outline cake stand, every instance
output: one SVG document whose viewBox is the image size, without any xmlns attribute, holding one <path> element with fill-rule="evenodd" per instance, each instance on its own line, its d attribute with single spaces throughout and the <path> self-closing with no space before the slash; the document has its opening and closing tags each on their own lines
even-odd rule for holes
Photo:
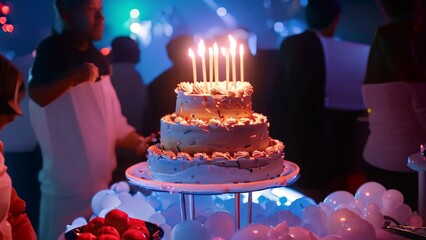
<svg viewBox="0 0 426 240">
<path fill-rule="evenodd" d="M 296 181 L 299 175 L 300 168 L 295 163 L 285 160 L 283 161 L 284 169 L 280 176 L 273 179 L 264 180 L 260 181 L 243 183 L 231 183 L 209 184 L 185 183 L 176 183 L 159 181 L 152 178 L 147 162 L 142 162 L 129 167 L 126 171 L 126 175 L 131 185 L 141 187 L 149 190 L 174 193 L 180 193 L 180 208 L 182 221 L 187 220 L 187 215 L 186 198 L 188 198 L 189 204 L 189 220 L 195 220 L 194 195 L 211 195 L 229 193 L 235 194 L 235 208 L 236 226 L 238 230 L 240 227 L 240 201 L 241 193 L 248 193 L 248 222 L 250 225 L 252 218 L 252 192 L 272 188 L 287 186 Z"/>
<path fill-rule="evenodd" d="M 419 153 L 414 153 L 414 154 L 409 155 L 407 164 L 409 168 L 413 170 L 418 172 L 418 210 L 420 217 L 421 215 L 424 220 L 426 220 L 426 193 L 425 189 L 426 185 L 426 158 Z"/>
</svg>

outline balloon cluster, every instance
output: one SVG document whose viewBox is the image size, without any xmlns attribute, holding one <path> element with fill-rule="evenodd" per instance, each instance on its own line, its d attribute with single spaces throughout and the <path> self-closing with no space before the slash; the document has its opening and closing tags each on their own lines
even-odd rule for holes
<svg viewBox="0 0 426 240">
<path fill-rule="evenodd" d="M 241 239 L 262 240 L 340 240 L 353 240 L 357 239 L 370 240 L 401 239 L 396 236 L 382 229 L 383 224 L 398 224 L 414 226 L 423 226 L 423 219 L 406 204 L 404 204 L 404 197 L 399 191 L 392 189 L 387 190 L 381 184 L 374 182 L 368 182 L 359 187 L 354 195 L 345 191 L 339 191 L 329 194 L 323 201 L 317 204 L 307 197 L 297 199 L 288 205 L 284 204 L 288 199 L 283 195 L 277 202 L 260 195 L 252 205 L 252 224 L 247 224 L 247 203 L 242 203 L 241 218 L 246 222 L 241 224 L 242 228 L 236 231 L 235 216 L 235 206 L 233 198 L 223 198 L 216 196 L 195 196 L 195 220 L 181 221 L 179 201 L 179 194 L 153 192 L 150 196 L 145 196 L 138 192 L 132 196 L 129 185 L 125 182 L 120 182 L 113 185 L 107 190 L 98 191 L 92 199 L 93 218 L 97 216 L 103 217 L 110 211 L 117 208 L 126 212 L 129 216 L 154 223 L 162 227 L 165 233 L 163 239 L 170 240 L 193 239 L 194 235 L 200 240 L 237 240 Z M 66 229 L 71 229 L 87 224 L 86 219 L 78 218 Z"/>
</svg>

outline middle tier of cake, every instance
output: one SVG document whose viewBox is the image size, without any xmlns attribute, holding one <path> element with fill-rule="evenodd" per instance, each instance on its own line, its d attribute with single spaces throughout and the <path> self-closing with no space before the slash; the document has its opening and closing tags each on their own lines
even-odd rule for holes
<svg viewBox="0 0 426 240">
<path fill-rule="evenodd" d="M 232 153 L 240 151 L 252 152 L 258 150 L 264 150 L 269 146 L 270 138 L 268 128 L 269 124 L 266 117 L 260 114 L 254 113 L 251 119 L 247 118 L 233 119 L 235 118 L 227 118 L 223 120 L 213 119 L 206 121 L 198 119 L 186 119 L 179 117 L 175 114 L 165 116 L 161 120 L 161 145 L 163 149 L 167 151 L 180 152 L 184 152 L 192 154 L 197 153 L 205 153 L 210 154 L 214 152 L 227 152 Z"/>
</svg>

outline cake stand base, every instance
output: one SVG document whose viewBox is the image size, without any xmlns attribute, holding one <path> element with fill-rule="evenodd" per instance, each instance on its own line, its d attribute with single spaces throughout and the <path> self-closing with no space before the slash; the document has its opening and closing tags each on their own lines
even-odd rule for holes
<svg viewBox="0 0 426 240">
<path fill-rule="evenodd" d="M 126 170 L 126 175 L 131 185 L 141 187 L 149 190 L 174 193 L 180 193 L 180 208 L 182 221 L 187 220 L 187 197 L 189 204 L 189 219 L 194 220 L 195 218 L 194 195 L 212 195 L 228 193 L 235 193 L 235 213 L 236 228 L 239 229 L 241 220 L 240 217 L 240 211 L 241 193 L 248 193 L 248 223 L 250 224 L 252 220 L 252 192 L 272 188 L 288 186 L 297 180 L 300 169 L 295 163 L 284 160 L 283 162 L 284 168 L 282 174 L 276 178 L 253 182 L 229 183 L 207 184 L 185 183 L 180 183 L 164 182 L 153 179 L 150 172 L 149 167 L 147 162 L 142 162 L 132 166 Z"/>
</svg>

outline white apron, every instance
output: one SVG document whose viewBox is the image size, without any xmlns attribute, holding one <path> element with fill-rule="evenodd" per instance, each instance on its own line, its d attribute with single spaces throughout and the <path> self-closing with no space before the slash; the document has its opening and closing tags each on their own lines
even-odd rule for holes
<svg viewBox="0 0 426 240">
<path fill-rule="evenodd" d="M 100 81 L 93 83 L 83 83 L 71 88 L 57 99 L 45 107 L 41 107 L 30 100 L 30 114 L 31 122 L 42 151 L 43 159 L 43 166 L 39 176 L 42 192 L 54 195 L 67 196 L 73 196 L 93 194 L 102 189 L 107 188 L 112 176 L 112 172 L 116 166 L 115 148 L 117 140 L 122 138 L 135 129 L 127 124 L 126 118 L 122 115 L 120 105 L 108 75 Z"/>
</svg>

